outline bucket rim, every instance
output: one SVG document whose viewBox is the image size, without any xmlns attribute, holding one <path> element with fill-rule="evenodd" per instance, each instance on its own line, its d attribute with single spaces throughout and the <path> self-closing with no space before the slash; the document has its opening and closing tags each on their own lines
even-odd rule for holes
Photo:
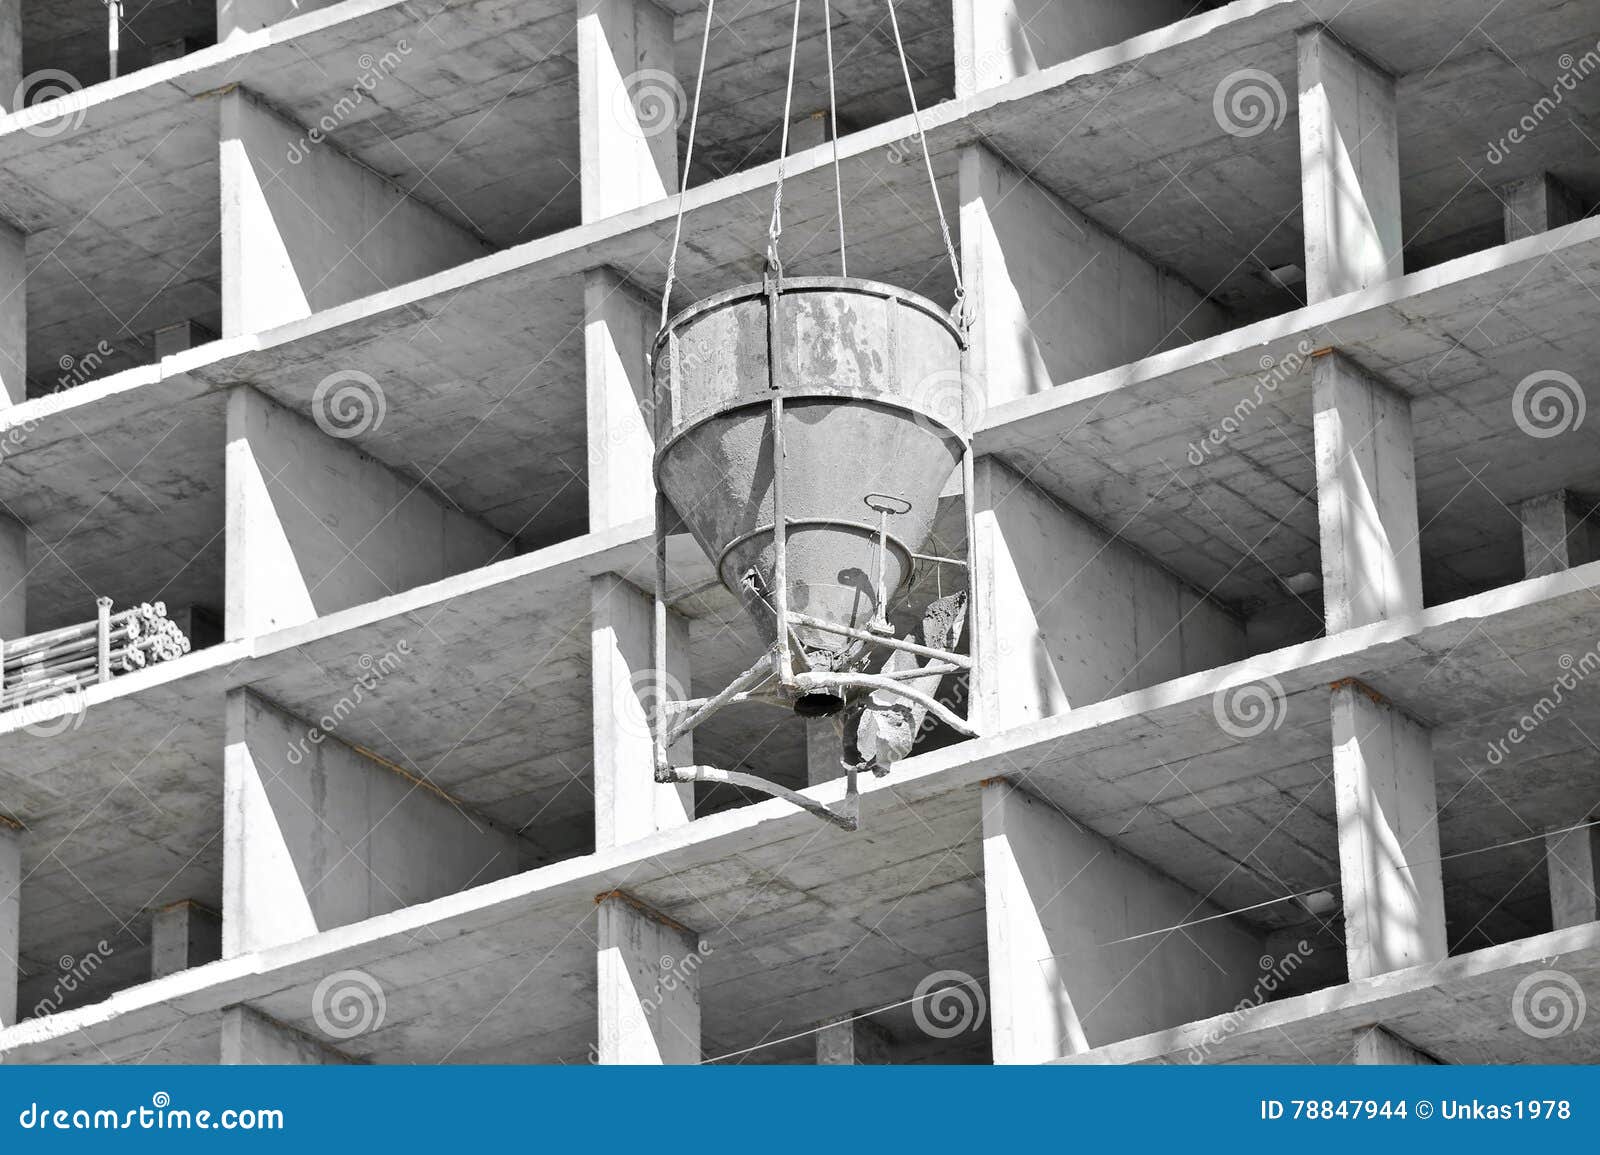
<svg viewBox="0 0 1600 1155">
<path fill-rule="evenodd" d="M 968 346 L 966 336 L 954 320 L 949 310 L 942 309 L 929 298 L 886 282 L 852 277 L 809 276 L 805 277 L 783 277 L 777 283 L 779 296 L 803 292 L 840 292 L 893 300 L 927 314 L 942 323 L 963 350 Z M 703 314 L 718 310 L 736 301 L 764 297 L 768 289 L 764 281 L 745 283 L 719 292 L 694 302 L 672 315 L 656 335 L 652 344 L 652 360 L 658 355 L 662 346 L 674 332 Z"/>
</svg>

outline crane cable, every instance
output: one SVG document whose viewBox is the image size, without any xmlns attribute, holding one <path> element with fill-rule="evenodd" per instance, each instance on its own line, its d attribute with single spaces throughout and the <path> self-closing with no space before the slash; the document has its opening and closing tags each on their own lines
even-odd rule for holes
<svg viewBox="0 0 1600 1155">
<path fill-rule="evenodd" d="M 914 124 L 914 135 L 920 146 L 940 228 L 940 233 L 953 274 L 958 322 L 964 317 L 965 290 L 961 266 L 940 193 L 894 2 L 885 0 Z M 677 262 L 681 244 L 687 192 L 705 80 L 709 41 L 713 22 L 715 0 L 708 1 L 686 151 L 661 312 L 661 329 L 665 329 L 670 315 L 671 297 L 677 276 Z M 782 231 L 782 212 L 792 114 L 802 0 L 794 2 L 778 167 L 769 226 L 766 258 L 769 269 L 781 280 L 782 268 L 778 244 Z M 847 275 L 844 207 L 838 137 L 837 97 L 831 19 L 827 0 L 823 0 L 826 42 L 832 151 L 840 244 L 841 275 Z"/>
</svg>

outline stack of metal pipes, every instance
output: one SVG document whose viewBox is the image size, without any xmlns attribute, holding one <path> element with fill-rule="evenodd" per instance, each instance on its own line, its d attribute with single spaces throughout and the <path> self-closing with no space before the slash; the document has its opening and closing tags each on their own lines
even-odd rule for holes
<svg viewBox="0 0 1600 1155">
<path fill-rule="evenodd" d="M 169 617 L 164 602 L 145 603 L 112 614 L 110 598 L 100 598 L 96 620 L 0 642 L 3 678 L 0 682 L 0 709 L 8 709 L 47 697 L 70 692 L 163 661 L 177 658 L 190 651 L 191 642 Z"/>
</svg>

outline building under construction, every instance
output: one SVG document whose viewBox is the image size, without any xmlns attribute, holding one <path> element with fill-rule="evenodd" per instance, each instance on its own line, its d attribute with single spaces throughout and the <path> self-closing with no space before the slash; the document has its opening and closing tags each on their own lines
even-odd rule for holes
<svg viewBox="0 0 1600 1155">
<path fill-rule="evenodd" d="M 1432 1063 L 1586 1062 L 1600 1053 L 1600 858 L 1600 422 L 1585 419 L 1600 334 L 1600 6 L 1565 0 L 238 0 L 25 0 L 0 9 L 0 645 L 0 1057 L 12 1063 Z"/>
</svg>

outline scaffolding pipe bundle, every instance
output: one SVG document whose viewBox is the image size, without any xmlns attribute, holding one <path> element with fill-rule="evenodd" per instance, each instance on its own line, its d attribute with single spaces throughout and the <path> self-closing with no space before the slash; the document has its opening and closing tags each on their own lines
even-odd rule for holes
<svg viewBox="0 0 1600 1155">
<path fill-rule="evenodd" d="M 11 709 L 46 698 L 69 693 L 154 664 L 179 658 L 191 650 L 191 642 L 169 617 L 164 602 L 144 603 L 113 614 L 109 597 L 97 601 L 98 612 L 95 620 L 0 642 L 0 710 Z"/>
</svg>

